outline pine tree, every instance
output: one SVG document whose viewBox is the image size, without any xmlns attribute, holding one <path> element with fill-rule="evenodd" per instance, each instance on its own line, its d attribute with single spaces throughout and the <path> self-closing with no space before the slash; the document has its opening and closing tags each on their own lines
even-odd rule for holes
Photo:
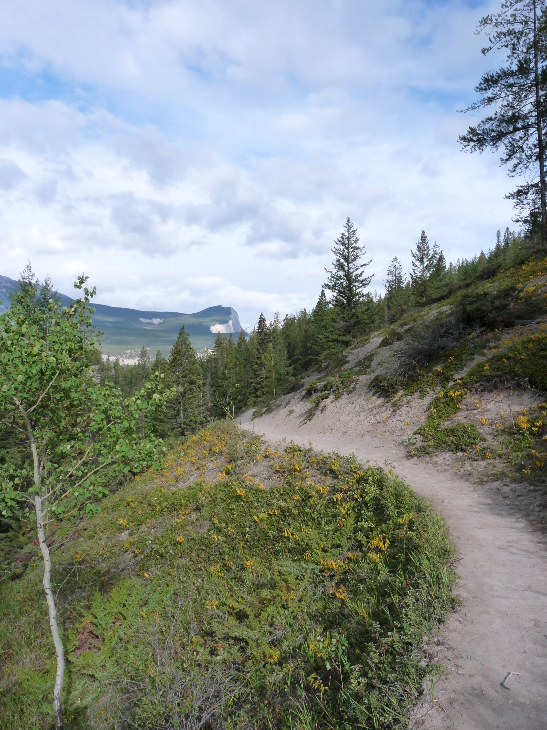
<svg viewBox="0 0 547 730">
<path fill-rule="evenodd" d="M 405 278 L 402 265 L 397 256 L 395 256 L 390 263 L 387 270 L 387 274 L 385 282 L 386 292 L 386 312 L 390 310 L 398 314 L 402 306 L 402 300 L 405 282 Z"/>
<path fill-rule="evenodd" d="M 324 284 L 324 288 L 333 293 L 333 305 L 338 315 L 343 333 L 347 341 L 351 340 L 356 335 L 356 330 L 362 319 L 362 310 L 360 306 L 363 302 L 365 290 L 372 280 L 372 276 L 365 276 L 364 270 L 372 261 L 361 263 L 360 262 L 365 253 L 365 246 L 360 246 L 356 228 L 348 217 L 340 236 L 335 242 L 332 252 L 335 256 L 332 270 L 325 269 L 328 275 L 328 281 Z"/>
<path fill-rule="evenodd" d="M 251 338 L 253 349 L 253 356 L 250 395 L 253 404 L 256 404 L 263 400 L 266 394 L 266 362 L 265 357 L 268 344 L 268 327 L 263 313 L 261 313 L 259 319 L 256 329 Z"/>
<path fill-rule="evenodd" d="M 168 362 L 169 384 L 175 387 L 176 394 L 169 404 L 167 414 L 172 426 L 181 435 L 185 435 L 198 429 L 202 424 L 204 419 L 203 406 L 203 380 L 202 373 L 198 359 L 183 324 L 173 347 Z"/>
<path fill-rule="evenodd" d="M 169 431 L 169 424 L 166 417 L 166 403 L 160 402 L 153 410 L 149 418 L 149 422 L 152 433 L 156 436 L 162 438 L 168 438 L 170 434 Z M 163 356 L 160 350 L 157 350 L 155 357 L 150 366 L 149 376 L 155 376 L 159 377 L 161 382 L 166 382 L 168 379 L 168 362 Z"/>
<path fill-rule="evenodd" d="M 247 404 L 250 397 L 250 383 L 252 366 L 251 349 L 249 342 L 243 331 L 240 331 L 236 344 L 234 356 L 236 389 L 235 402 L 236 410 L 242 410 Z"/>
<path fill-rule="evenodd" d="M 333 311 L 327 299 L 323 288 L 318 300 L 312 312 L 309 322 L 309 345 L 311 364 L 314 366 L 322 365 L 335 352 L 341 348 L 340 339 L 336 332 L 333 315 Z"/>
<path fill-rule="evenodd" d="M 437 264 L 442 253 L 436 243 L 431 247 L 428 239 L 423 229 L 420 238 L 416 245 L 416 250 L 411 252 L 412 260 L 412 269 L 410 273 L 411 282 L 415 297 L 418 303 L 425 303 L 430 292 L 431 286 L 430 280 Z"/>
<path fill-rule="evenodd" d="M 157 350 L 154 360 L 151 365 L 150 370 L 151 373 L 155 373 L 157 372 L 161 374 L 165 374 L 167 367 L 167 360 L 163 356 L 160 350 Z"/>
<path fill-rule="evenodd" d="M 150 373 L 151 360 L 147 348 L 143 345 L 138 356 L 136 372 L 136 387 L 140 390 L 143 386 Z"/>
<path fill-rule="evenodd" d="M 274 320 L 269 329 L 269 339 L 265 353 L 265 397 L 269 399 L 278 397 L 282 389 L 287 383 L 289 379 L 291 371 L 287 355 L 280 318 L 278 313 L 276 313 Z"/>
<path fill-rule="evenodd" d="M 524 181 L 505 197 L 513 200 L 516 208 L 521 212 L 519 220 L 526 222 L 531 226 L 540 218 L 542 246 L 547 246 L 547 215 L 545 169 L 545 137 L 547 121 L 547 3 L 543 0 L 503 0 L 500 12 L 482 17 L 477 30 L 486 34 L 488 43 L 482 50 L 483 56 L 500 49 L 504 54 L 506 64 L 498 70 L 485 72 L 475 90 L 482 95 L 480 99 L 468 107 L 465 112 L 493 107 L 493 111 L 476 126 L 470 126 L 467 132 L 459 138 L 464 150 L 472 152 L 503 147 L 502 164 L 508 164 L 510 177 L 518 176 Z"/>
</svg>

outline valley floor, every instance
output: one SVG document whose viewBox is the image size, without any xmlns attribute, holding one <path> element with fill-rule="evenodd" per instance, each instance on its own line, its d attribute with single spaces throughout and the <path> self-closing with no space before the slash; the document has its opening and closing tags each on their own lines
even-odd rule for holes
<svg viewBox="0 0 547 730">
<path fill-rule="evenodd" d="M 444 676 L 425 689 L 421 702 L 413 711 L 411 727 L 427 730 L 545 730 L 547 722 L 547 548 L 543 534 L 532 527 L 496 489 L 473 483 L 461 473 L 423 459 L 409 459 L 400 435 L 383 426 L 380 402 L 361 389 L 330 404 L 322 414 L 318 412 L 311 421 L 302 422 L 308 407 L 297 395 L 284 396 L 271 412 L 252 421 L 252 412 L 246 412 L 238 420 L 241 426 L 264 435 L 268 441 L 312 445 L 317 450 L 355 453 L 359 460 L 391 468 L 419 494 L 429 500 L 446 521 L 457 548 L 459 581 L 456 590 L 461 603 L 459 610 L 451 615 L 429 648 L 434 658 L 445 666 Z"/>
</svg>

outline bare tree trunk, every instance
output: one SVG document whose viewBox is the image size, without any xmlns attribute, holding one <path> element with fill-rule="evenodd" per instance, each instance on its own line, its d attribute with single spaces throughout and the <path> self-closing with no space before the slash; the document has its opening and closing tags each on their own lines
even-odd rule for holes
<svg viewBox="0 0 547 730">
<path fill-rule="evenodd" d="M 50 627 L 56 652 L 57 668 L 53 696 L 53 706 L 55 726 L 56 730 L 63 730 L 64 724 L 61 704 L 65 666 L 63 645 L 58 626 L 56 608 L 53 593 L 51 587 L 51 563 L 49 549 L 46 542 L 42 498 L 42 491 L 39 456 L 30 420 L 20 401 L 14 397 L 15 402 L 23 417 L 26 427 L 33 459 L 33 480 L 38 492 L 34 499 L 38 538 L 44 564 L 43 585 L 48 606 Z"/>
<path fill-rule="evenodd" d="M 57 668 L 53 696 L 53 705 L 55 725 L 56 730 L 63 730 L 63 719 L 61 699 L 64 679 L 65 666 L 63 645 L 58 626 L 56 608 L 50 580 L 51 572 L 51 563 L 49 549 L 46 542 L 41 496 L 37 494 L 34 500 L 36 515 L 38 536 L 44 564 L 43 584 L 49 611 L 49 621 L 57 658 Z"/>
<path fill-rule="evenodd" d="M 540 174 L 541 223 L 542 246 L 547 247 L 547 214 L 546 191 L 544 160 L 544 155 L 540 108 L 540 88 L 539 65 L 539 55 L 537 25 L 537 13 L 536 0 L 533 1 L 534 14 L 534 52 L 535 80 L 536 117 L 538 146 L 538 154 Z"/>
</svg>

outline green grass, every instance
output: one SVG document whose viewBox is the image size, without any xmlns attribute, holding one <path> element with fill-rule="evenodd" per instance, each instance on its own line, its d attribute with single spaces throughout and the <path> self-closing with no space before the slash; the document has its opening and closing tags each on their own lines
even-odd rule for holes
<svg viewBox="0 0 547 730">
<path fill-rule="evenodd" d="M 429 404 L 427 421 L 413 433 L 421 438 L 421 444 L 410 447 L 410 453 L 417 456 L 425 454 L 430 455 L 441 450 L 455 452 L 467 452 L 472 449 L 476 450 L 484 439 L 479 432 L 477 426 L 473 423 L 458 423 L 442 426 L 447 420 L 458 412 L 462 400 L 468 394 L 459 381 L 450 389 L 441 391 Z"/>
<path fill-rule="evenodd" d="M 398 395 L 425 394 L 440 387 L 448 386 L 456 373 L 487 345 L 487 332 L 494 336 L 501 329 L 519 322 L 530 321 L 547 311 L 547 285 L 537 277 L 544 277 L 547 270 L 547 259 L 534 258 L 521 266 L 502 271 L 486 282 L 474 285 L 471 289 L 458 292 L 447 300 L 411 313 L 382 331 L 384 335 L 379 347 L 398 343 L 403 353 L 405 348 L 412 350 L 413 342 L 418 337 L 428 353 L 427 362 L 416 362 L 401 375 L 382 373 L 376 373 L 369 386 L 373 393 L 385 399 L 392 400 Z M 545 356 L 546 350 L 538 347 L 536 359 L 528 357 L 529 363 L 528 373 L 521 365 L 507 375 L 520 379 L 520 385 L 526 377 L 531 377 L 530 382 L 540 389 L 547 389 L 547 368 Z M 461 341 L 450 347 L 442 347 L 434 327 L 424 325 L 428 317 L 431 324 L 452 316 L 453 326 L 461 329 Z"/>
<path fill-rule="evenodd" d="M 506 462 L 512 469 L 515 476 L 525 481 L 531 481 L 545 484 L 547 475 L 546 465 L 547 461 L 547 403 L 540 403 L 533 407 L 522 411 L 502 432 L 503 455 Z"/>
<path fill-rule="evenodd" d="M 541 331 L 521 337 L 516 333 L 502 339 L 493 350 L 493 354 L 471 368 L 466 376 L 443 389 L 429 404 L 427 422 L 414 432 L 422 438 L 421 443 L 410 448 L 411 455 L 432 454 L 440 450 L 469 453 L 474 457 L 499 458 L 510 468 L 505 474 L 528 481 L 545 480 L 547 455 L 547 405 L 541 402 L 529 409 L 525 409 L 507 425 L 497 424 L 501 429 L 490 441 L 482 436 L 474 423 L 458 423 L 447 426 L 442 425 L 447 419 L 456 414 L 463 399 L 478 386 L 491 388 L 533 388 L 542 393 L 547 392 L 547 333 Z M 488 427 L 489 421 L 484 419 L 484 425 Z"/>
<path fill-rule="evenodd" d="M 224 422 L 198 434 L 172 454 L 162 474 L 147 474 L 103 501 L 100 513 L 76 525 L 61 524 L 53 534 L 53 574 L 67 656 L 67 676 L 64 699 L 67 728 L 95 729 L 191 727 L 222 728 L 404 728 L 407 708 L 416 698 L 427 669 L 422 652 L 423 638 L 452 606 L 451 550 L 444 524 L 403 482 L 381 469 L 361 467 L 353 458 L 320 454 L 291 445 L 281 453 L 273 452 L 258 438 Z M 2 664 L 0 726 L 6 730 L 51 729 L 50 699 L 55 671 L 40 578 L 40 563 L 35 557 L 20 578 L 0 584 L 0 640 Z"/>
<path fill-rule="evenodd" d="M 547 392 L 547 335 L 544 331 L 517 339 L 507 339 L 501 342 L 505 346 L 500 353 L 496 353 L 485 361 L 478 364 L 471 369 L 465 378 L 465 384 L 472 385 L 481 382 L 490 384 L 509 385 L 524 387 L 532 387 L 543 392 Z"/>
</svg>

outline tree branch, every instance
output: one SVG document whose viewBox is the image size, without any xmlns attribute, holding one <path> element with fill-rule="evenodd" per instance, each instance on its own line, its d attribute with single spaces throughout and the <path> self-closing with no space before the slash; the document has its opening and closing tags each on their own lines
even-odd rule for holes
<svg viewBox="0 0 547 730">
<path fill-rule="evenodd" d="M 57 500 L 61 499 L 72 491 L 76 489 L 85 481 L 91 476 L 98 471 L 108 465 L 108 462 L 101 464 L 90 472 L 78 482 L 74 485 L 69 488 L 64 494 L 57 498 Z M 54 493 L 58 487 L 50 492 L 48 496 Z"/>
<path fill-rule="evenodd" d="M 53 378 L 47 387 L 33 407 L 29 409 L 28 414 L 29 414 L 39 405 L 42 400 L 46 395 L 56 379 L 59 374 L 59 369 L 55 374 Z"/>
</svg>

